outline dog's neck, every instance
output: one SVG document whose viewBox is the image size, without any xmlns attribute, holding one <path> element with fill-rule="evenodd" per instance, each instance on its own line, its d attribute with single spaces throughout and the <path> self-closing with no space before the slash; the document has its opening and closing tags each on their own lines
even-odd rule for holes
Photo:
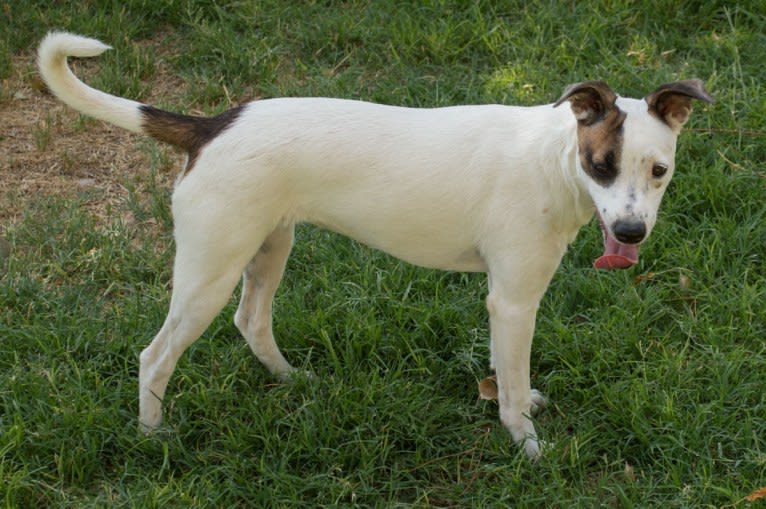
<svg viewBox="0 0 766 509">
<path fill-rule="evenodd" d="M 595 211 L 594 203 L 588 192 L 584 174 L 578 163 L 577 122 L 569 108 L 555 108 L 551 105 L 541 107 L 545 113 L 544 121 L 546 132 L 540 138 L 534 148 L 538 156 L 539 163 L 550 189 L 550 195 L 557 198 L 551 202 L 551 211 L 557 219 L 557 231 L 568 237 L 567 243 L 573 241 L 579 229 L 590 221 Z"/>
</svg>

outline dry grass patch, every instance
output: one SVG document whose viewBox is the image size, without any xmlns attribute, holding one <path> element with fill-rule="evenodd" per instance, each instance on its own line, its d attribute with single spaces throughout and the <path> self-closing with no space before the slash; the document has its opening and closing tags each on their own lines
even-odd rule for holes
<svg viewBox="0 0 766 509">
<path fill-rule="evenodd" d="M 3 93 L 0 100 L 0 116 L 2 123 L 0 134 L 0 221 L 7 227 L 17 221 L 28 204 L 43 197 L 72 197 L 87 191 L 86 206 L 105 221 L 107 212 L 127 196 L 126 181 L 134 182 L 140 194 L 142 183 L 148 182 L 153 166 L 162 186 L 170 188 L 181 159 L 166 147 L 157 147 L 143 137 L 103 122 L 84 117 L 59 101 L 48 92 L 36 73 L 34 53 L 24 53 L 13 58 L 13 72 L 10 78 L 2 82 Z M 156 75 L 152 78 L 150 97 L 144 98 L 148 103 L 161 97 L 164 102 L 177 102 L 184 88 L 182 81 L 170 70 L 166 60 L 160 57 L 157 63 Z M 98 59 L 73 61 L 74 72 L 88 83 L 99 70 Z M 141 43 L 157 54 L 171 54 L 164 38 Z M 169 163 L 158 166 L 151 153 L 160 154 L 160 159 Z"/>
</svg>

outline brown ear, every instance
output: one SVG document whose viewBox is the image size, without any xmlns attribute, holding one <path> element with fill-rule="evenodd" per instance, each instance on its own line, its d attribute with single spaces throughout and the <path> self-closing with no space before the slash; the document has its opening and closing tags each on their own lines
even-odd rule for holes
<svg viewBox="0 0 766 509">
<path fill-rule="evenodd" d="M 714 98 L 705 90 L 703 82 L 695 79 L 675 82 L 662 85 L 644 99 L 649 104 L 649 111 L 665 123 L 675 131 L 679 132 L 681 128 L 688 120 L 692 110 L 691 100 L 696 99 L 705 101 L 710 103 L 714 102 Z"/>
<path fill-rule="evenodd" d="M 609 87 L 607 84 L 601 81 L 588 81 L 568 86 L 559 100 L 553 106 L 557 107 L 565 101 L 570 101 L 572 110 L 579 122 L 583 125 L 590 125 L 603 119 L 608 111 L 615 109 L 615 103 L 617 96 Z"/>
</svg>

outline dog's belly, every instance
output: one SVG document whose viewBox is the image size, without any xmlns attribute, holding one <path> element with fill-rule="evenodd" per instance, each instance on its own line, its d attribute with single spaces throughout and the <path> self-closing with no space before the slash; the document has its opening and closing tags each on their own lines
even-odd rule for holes
<svg viewBox="0 0 766 509">
<path fill-rule="evenodd" d="M 417 228 L 418 224 L 400 224 L 393 229 L 390 222 L 381 229 L 380 225 L 368 224 L 361 228 L 357 225 L 331 218 L 326 217 L 309 221 L 315 225 L 344 235 L 375 249 L 379 250 L 411 264 L 423 267 L 444 270 L 467 272 L 487 272 L 487 265 L 478 248 L 467 239 L 460 239 L 455 237 L 447 238 L 435 232 Z"/>
</svg>

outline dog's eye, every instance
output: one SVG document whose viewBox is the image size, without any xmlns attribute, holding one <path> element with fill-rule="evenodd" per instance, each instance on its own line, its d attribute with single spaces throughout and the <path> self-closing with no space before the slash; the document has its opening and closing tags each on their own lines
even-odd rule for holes
<svg viewBox="0 0 766 509">
<path fill-rule="evenodd" d="M 667 166 L 663 164 L 658 163 L 653 165 L 652 172 L 652 176 L 656 178 L 660 178 L 664 176 L 669 168 Z"/>
</svg>

